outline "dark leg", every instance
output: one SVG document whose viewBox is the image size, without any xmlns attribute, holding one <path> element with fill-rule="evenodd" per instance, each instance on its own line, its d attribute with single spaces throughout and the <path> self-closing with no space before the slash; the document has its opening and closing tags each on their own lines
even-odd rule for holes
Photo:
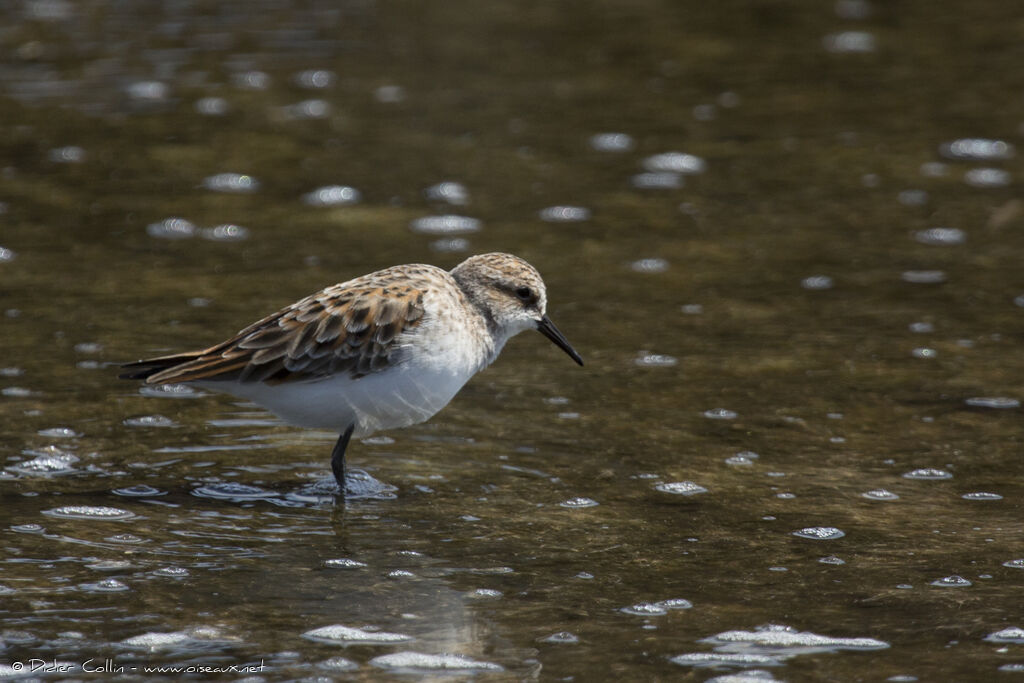
<svg viewBox="0 0 1024 683">
<path fill-rule="evenodd" d="M 340 493 L 344 497 L 346 489 L 345 480 L 345 454 L 349 441 L 354 430 L 354 424 L 348 427 L 343 434 L 341 434 L 332 451 L 331 465 L 336 480 L 340 488 Z"/>
</svg>

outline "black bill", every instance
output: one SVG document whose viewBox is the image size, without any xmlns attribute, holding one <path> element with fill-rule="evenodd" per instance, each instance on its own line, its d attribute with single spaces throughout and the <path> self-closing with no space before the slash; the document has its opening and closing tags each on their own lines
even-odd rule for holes
<svg viewBox="0 0 1024 683">
<path fill-rule="evenodd" d="M 584 364 L 582 358 L 571 345 L 565 337 L 548 317 L 544 316 L 537 324 L 538 331 L 550 340 L 557 346 L 567 353 L 575 362 L 581 366 Z"/>
</svg>

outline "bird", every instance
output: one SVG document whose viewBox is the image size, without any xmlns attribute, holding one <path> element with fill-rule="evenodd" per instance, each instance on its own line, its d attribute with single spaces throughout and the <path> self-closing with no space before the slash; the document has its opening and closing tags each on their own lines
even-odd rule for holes
<svg viewBox="0 0 1024 683">
<path fill-rule="evenodd" d="M 251 324 L 224 341 L 201 350 L 140 360 L 122 365 L 121 379 L 143 380 L 146 385 L 185 384 L 225 393 L 259 404 L 287 422 L 302 427 L 331 430 L 339 434 L 331 454 L 331 468 L 343 498 L 345 494 L 345 456 L 351 437 L 363 438 L 379 431 L 423 423 L 445 407 L 472 376 L 494 362 L 509 339 L 524 330 L 536 329 L 583 367 L 583 359 L 547 315 L 547 289 L 537 269 L 518 256 L 495 252 L 471 256 L 450 271 L 420 263 L 393 266 L 327 287 Z"/>
</svg>

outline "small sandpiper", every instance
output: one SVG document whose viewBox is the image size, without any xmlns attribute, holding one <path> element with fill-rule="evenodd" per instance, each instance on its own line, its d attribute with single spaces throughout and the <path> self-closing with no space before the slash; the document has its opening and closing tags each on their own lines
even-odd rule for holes
<svg viewBox="0 0 1024 683">
<path fill-rule="evenodd" d="M 409 426 L 426 421 L 444 407 L 471 377 L 494 361 L 509 338 L 528 328 L 538 330 L 582 366 L 583 360 L 546 314 L 546 288 L 537 270 L 523 259 L 502 252 L 472 256 L 449 272 L 427 264 L 397 265 L 329 287 L 246 327 L 228 340 L 202 350 L 127 363 L 122 379 L 142 379 L 149 385 L 183 383 L 226 393 L 255 402 L 295 425 L 339 432 L 332 454 L 331 467 L 343 497 L 345 493 L 345 454 L 350 438 L 367 436 L 379 430 Z"/>
</svg>

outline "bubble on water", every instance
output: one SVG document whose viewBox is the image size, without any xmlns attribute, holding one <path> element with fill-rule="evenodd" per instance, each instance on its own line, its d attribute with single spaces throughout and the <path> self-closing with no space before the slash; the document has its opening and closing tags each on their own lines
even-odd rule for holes
<svg viewBox="0 0 1024 683">
<path fill-rule="evenodd" d="M 394 673 L 417 673 L 442 671 L 447 672 L 452 671 L 467 672 L 471 671 L 492 672 L 504 671 L 503 667 L 498 664 L 473 659 L 467 656 L 459 654 L 430 654 L 415 652 L 404 651 L 372 658 L 369 663 L 372 666 L 384 669 Z"/>
<path fill-rule="evenodd" d="M 561 631 L 538 639 L 539 642 L 555 644 L 577 644 L 579 641 L 579 636 L 567 631 Z"/>
<path fill-rule="evenodd" d="M 718 106 L 729 109 L 739 106 L 741 99 L 739 95 L 732 91 L 724 91 L 717 98 Z"/>
<path fill-rule="evenodd" d="M 707 168 L 706 160 L 694 155 L 680 152 L 668 152 L 650 156 L 643 160 L 642 164 L 645 170 L 654 173 L 697 174 L 705 172 Z"/>
<path fill-rule="evenodd" d="M 146 230 L 147 234 L 152 237 L 162 239 L 185 239 L 194 237 L 197 233 L 197 229 L 195 225 L 186 219 L 178 217 L 170 217 L 158 222 L 147 225 Z"/>
<path fill-rule="evenodd" d="M 143 484 L 111 490 L 116 495 L 127 497 L 150 497 L 167 495 L 167 491 L 159 489 Z"/>
<path fill-rule="evenodd" d="M 374 96 L 378 102 L 386 104 L 396 104 L 406 100 L 406 91 L 402 86 L 396 85 L 384 85 L 375 89 Z"/>
<path fill-rule="evenodd" d="M 1007 186 L 1011 183 L 1012 179 L 1010 173 L 1002 169 L 990 168 L 969 169 L 964 176 L 965 183 L 973 187 L 980 188 L 999 188 Z"/>
<path fill-rule="evenodd" d="M 891 501 L 899 499 L 898 495 L 883 488 L 875 489 L 862 493 L 862 497 L 872 500 L 879 501 Z"/>
<path fill-rule="evenodd" d="M 818 562 L 822 564 L 835 565 L 846 565 L 846 561 L 834 555 L 818 558 Z"/>
<path fill-rule="evenodd" d="M 68 427 L 55 427 L 53 428 L 44 429 L 37 432 L 40 436 L 51 438 L 73 438 L 80 437 L 82 434 Z"/>
<path fill-rule="evenodd" d="M 753 460 L 747 457 L 738 454 L 725 459 L 724 462 L 727 464 L 735 466 L 746 466 L 753 465 Z"/>
<path fill-rule="evenodd" d="M 676 610 L 689 609 L 693 607 L 692 603 L 688 600 L 680 598 L 669 599 L 660 601 L 656 604 L 669 611 Z"/>
<path fill-rule="evenodd" d="M 586 508 L 598 506 L 598 502 L 592 499 L 584 497 L 576 497 L 564 501 L 558 504 L 562 507 L 573 509 Z"/>
<path fill-rule="evenodd" d="M 876 50 L 877 44 L 875 35 L 869 32 L 861 31 L 845 31 L 840 33 L 827 35 L 823 40 L 823 45 L 827 51 L 836 54 L 872 53 Z"/>
<path fill-rule="evenodd" d="M 1020 558 L 1018 559 L 1010 560 L 1002 563 L 1004 567 L 1019 569 L 1024 569 L 1024 558 Z"/>
<path fill-rule="evenodd" d="M 254 486 L 235 482 L 224 482 L 205 485 L 191 491 L 192 495 L 199 497 L 221 500 L 239 501 L 264 500 L 277 497 L 277 493 Z"/>
<path fill-rule="evenodd" d="M 503 593 L 500 591 L 492 589 L 481 588 L 472 591 L 466 595 L 467 598 L 472 599 L 494 599 L 502 597 Z"/>
<path fill-rule="evenodd" d="M 190 573 L 188 569 L 181 567 L 163 567 L 153 571 L 153 575 L 155 576 L 167 578 L 186 578 L 190 576 Z"/>
<path fill-rule="evenodd" d="M 719 408 L 706 410 L 702 414 L 705 418 L 719 420 L 732 420 L 738 418 L 738 413 L 729 409 Z"/>
<path fill-rule="evenodd" d="M 680 598 L 674 598 L 655 602 L 643 603 L 639 603 L 622 608 L 618 611 L 635 616 L 659 616 L 667 614 L 669 611 L 691 609 L 694 605 L 688 600 Z"/>
<path fill-rule="evenodd" d="M 23 451 L 27 455 L 35 455 L 33 459 L 11 465 L 6 468 L 7 471 L 31 476 L 42 475 L 57 475 L 70 473 L 75 471 L 73 464 L 79 461 L 78 457 L 71 453 L 52 445 L 40 450 L 33 450 Z"/>
<path fill-rule="evenodd" d="M 702 641 L 714 644 L 719 652 L 771 654 L 778 656 L 789 656 L 833 652 L 843 650 L 866 651 L 886 649 L 890 647 L 887 642 L 867 637 L 839 637 L 825 636 L 810 632 L 803 632 L 788 626 L 776 624 L 766 624 L 751 631 L 737 630 L 723 632 Z"/>
<path fill-rule="evenodd" d="M 579 222 L 588 220 L 591 216 L 590 210 L 584 207 L 559 205 L 545 208 L 539 212 L 539 217 L 542 221 L 549 222 Z"/>
<path fill-rule="evenodd" d="M 270 87 L 271 79 L 268 73 L 256 70 L 250 70 L 242 72 L 234 73 L 231 77 L 231 83 L 236 87 L 241 89 L 256 90 L 264 90 Z"/>
<path fill-rule="evenodd" d="M 337 624 L 312 629 L 302 634 L 303 638 L 329 644 L 340 645 L 367 644 L 391 644 L 412 641 L 413 637 L 405 634 L 374 630 L 368 630 Z"/>
<path fill-rule="evenodd" d="M 334 673 L 349 672 L 359 669 L 360 665 L 356 662 L 343 657 L 333 657 L 322 661 L 317 664 L 317 668 Z"/>
<path fill-rule="evenodd" d="M 145 396 L 155 397 L 176 398 L 199 398 L 206 394 L 186 384 L 161 384 L 159 385 L 144 385 L 139 389 L 139 393 Z"/>
<path fill-rule="evenodd" d="M 692 112 L 694 119 L 698 121 L 709 121 L 714 120 L 717 116 L 717 108 L 715 105 L 706 103 L 693 106 Z"/>
<path fill-rule="evenodd" d="M 79 589 L 88 592 L 120 592 L 129 591 L 130 587 L 122 582 L 115 579 L 107 579 L 94 583 L 87 583 L 78 585 Z"/>
<path fill-rule="evenodd" d="M 912 356 L 919 359 L 934 359 L 938 357 L 938 353 L 935 349 L 924 347 L 917 347 L 910 352 Z"/>
<path fill-rule="evenodd" d="M 122 640 L 119 644 L 128 648 L 155 651 L 170 649 L 181 646 L 194 640 L 187 632 L 149 632 Z"/>
<path fill-rule="evenodd" d="M 946 282 L 947 276 L 944 271 L 936 270 L 911 270 L 902 272 L 900 277 L 905 282 L 915 284 L 940 284 Z"/>
<path fill-rule="evenodd" d="M 691 481 L 681 481 L 677 482 L 660 483 L 654 486 L 655 489 L 661 492 L 678 495 L 690 496 L 708 492 L 708 489 Z"/>
<path fill-rule="evenodd" d="M 760 666 L 778 666 L 782 664 L 781 659 L 765 655 L 749 654 L 709 653 L 690 653 L 670 657 L 669 661 L 678 665 L 702 668 L 741 667 Z"/>
<path fill-rule="evenodd" d="M 333 85 L 336 78 L 335 72 L 323 69 L 310 69 L 299 72 L 292 77 L 292 82 L 300 88 L 313 89 L 320 89 L 327 88 Z"/>
<path fill-rule="evenodd" d="M 634 361 L 635 364 L 642 367 L 671 367 L 677 365 L 678 361 L 675 357 L 663 354 L 657 354 L 645 352 L 641 352 L 639 356 Z"/>
<path fill-rule="evenodd" d="M 45 529 L 41 524 L 31 524 L 14 525 L 10 527 L 12 531 L 19 533 L 40 534 L 44 533 Z"/>
<path fill-rule="evenodd" d="M 458 253 L 467 251 L 470 245 L 469 241 L 463 238 L 448 238 L 434 241 L 429 246 L 434 251 L 442 253 Z"/>
<path fill-rule="evenodd" d="M 0 263 L 3 263 L 13 261 L 16 257 L 16 253 L 11 249 L 0 246 Z"/>
<path fill-rule="evenodd" d="M 49 151 L 48 158 L 51 162 L 58 163 L 80 163 L 84 161 L 86 157 L 86 152 L 81 146 L 66 146 L 64 147 L 56 148 Z"/>
<path fill-rule="evenodd" d="M 469 192 L 466 186 L 461 183 L 453 181 L 444 181 L 427 188 L 423 191 L 426 198 L 433 201 L 442 201 L 452 205 L 460 206 L 468 204 L 470 199 Z"/>
<path fill-rule="evenodd" d="M 224 224 L 202 230 L 201 234 L 203 238 L 211 241 L 222 242 L 231 242 L 244 241 L 250 237 L 250 229 L 234 224 Z"/>
<path fill-rule="evenodd" d="M 45 510 L 41 513 L 50 516 L 65 519 L 71 519 L 97 521 L 116 521 L 129 519 L 135 517 L 134 513 L 123 509 L 105 506 L 71 505 Z"/>
<path fill-rule="evenodd" d="M 793 535 L 798 537 L 815 540 L 833 540 L 841 538 L 845 536 L 845 532 L 835 527 L 807 527 L 793 532 Z"/>
<path fill-rule="evenodd" d="M 634 175 L 631 179 L 631 184 L 638 189 L 678 189 L 683 187 L 685 183 L 681 174 L 668 172 L 648 172 Z"/>
<path fill-rule="evenodd" d="M 969 587 L 973 585 L 971 581 L 959 575 L 951 575 L 931 582 L 930 585 L 940 587 Z"/>
<path fill-rule="evenodd" d="M 132 544 L 136 544 L 141 543 L 145 540 L 140 537 L 133 534 L 124 533 L 126 534 L 119 534 L 108 537 L 105 539 L 113 543 Z"/>
<path fill-rule="evenodd" d="M 987 635 L 983 640 L 999 643 L 1005 643 L 1024 644 L 1024 629 L 1016 626 L 1010 626 Z"/>
<path fill-rule="evenodd" d="M 230 106 L 227 100 L 221 97 L 212 96 L 200 98 L 193 105 L 196 112 L 202 115 L 209 116 L 222 116 L 227 114 L 230 110 Z"/>
<path fill-rule="evenodd" d="M 929 195 L 927 191 L 916 189 L 900 191 L 897 196 L 897 200 L 902 206 L 914 207 L 923 206 L 927 204 L 929 200 Z"/>
<path fill-rule="evenodd" d="M 941 144 L 939 148 L 939 154 L 946 158 L 961 161 L 998 161 L 1012 159 L 1015 155 L 1015 148 L 1012 144 L 1002 140 L 979 138 L 964 138 Z"/>
<path fill-rule="evenodd" d="M 654 603 L 639 603 L 630 606 L 621 608 L 620 611 L 626 614 L 638 616 L 659 616 L 667 614 L 667 609 Z"/>
<path fill-rule="evenodd" d="M 935 227 L 913 233 L 915 240 L 924 244 L 942 246 L 950 246 L 963 244 L 966 240 L 966 233 L 962 230 L 957 228 Z"/>
<path fill-rule="evenodd" d="M 158 428 L 169 427 L 173 427 L 178 425 L 172 420 L 162 415 L 155 414 L 151 415 L 127 418 L 123 422 L 126 426 L 135 427 L 154 427 Z"/>
<path fill-rule="evenodd" d="M 416 575 L 412 572 L 407 570 L 397 569 L 390 571 L 385 575 L 389 578 L 398 579 L 415 578 Z"/>
<path fill-rule="evenodd" d="M 681 312 L 690 315 L 698 315 L 703 313 L 704 311 L 703 305 L 699 304 L 685 304 L 680 307 Z"/>
<path fill-rule="evenodd" d="M 284 115 L 290 119 L 301 120 L 311 120 L 327 118 L 331 114 L 332 108 L 330 104 L 324 100 L 320 99 L 308 99 L 286 106 L 283 110 Z"/>
<path fill-rule="evenodd" d="M 301 201 L 307 205 L 318 207 L 329 207 L 344 206 L 358 203 L 362 197 L 360 192 L 353 187 L 341 185 L 331 185 L 318 188 L 302 196 Z"/>
<path fill-rule="evenodd" d="M 933 324 L 929 322 L 914 322 L 909 325 L 908 328 L 911 332 L 921 334 L 931 333 L 935 331 L 935 328 Z"/>
<path fill-rule="evenodd" d="M 660 258 L 645 258 L 634 261 L 630 264 L 630 268 L 635 272 L 644 273 L 661 273 L 668 270 L 669 264 L 667 260 Z"/>
<path fill-rule="evenodd" d="M 951 479 L 954 475 L 944 470 L 936 468 L 919 468 L 903 474 L 903 478 L 919 480 L 942 480 Z"/>
<path fill-rule="evenodd" d="M 252 193 L 259 189 L 260 185 L 259 181 L 249 175 L 229 172 L 225 172 L 206 177 L 202 182 L 202 186 L 207 189 L 213 191 L 227 193 Z"/>
<path fill-rule="evenodd" d="M 601 133 L 590 136 L 589 145 L 595 151 L 616 153 L 627 152 L 633 149 L 635 143 L 631 135 L 623 133 Z"/>
<path fill-rule="evenodd" d="M 944 177 L 949 174 L 949 167 L 947 164 L 940 162 L 926 162 L 921 165 L 919 169 L 920 173 L 924 176 L 933 178 Z"/>
<path fill-rule="evenodd" d="M 138 81 L 127 86 L 126 91 L 129 97 L 138 101 L 149 102 L 159 102 L 167 100 L 170 95 L 170 89 L 168 85 L 159 81 Z"/>
<path fill-rule="evenodd" d="M 368 563 L 349 558 L 335 558 L 333 559 L 329 559 L 325 561 L 325 566 L 336 568 L 352 569 L 366 567 Z"/>
<path fill-rule="evenodd" d="M 966 500 L 977 501 L 993 501 L 1002 500 L 1003 496 L 997 493 L 985 492 L 970 492 L 962 495 L 961 497 Z"/>
<path fill-rule="evenodd" d="M 824 290 L 831 289 L 834 285 L 834 281 L 830 276 L 824 275 L 815 275 L 804 278 L 801 282 L 801 287 L 807 290 Z"/>
<path fill-rule="evenodd" d="M 1020 400 L 1007 397 L 972 397 L 965 400 L 966 405 L 973 407 L 996 409 L 1014 409 L 1020 407 Z"/>
<path fill-rule="evenodd" d="M 458 215 L 440 215 L 417 218 L 408 225 L 413 232 L 430 235 L 447 235 L 471 233 L 479 231 L 482 227 L 482 222 L 474 218 Z"/>
</svg>

